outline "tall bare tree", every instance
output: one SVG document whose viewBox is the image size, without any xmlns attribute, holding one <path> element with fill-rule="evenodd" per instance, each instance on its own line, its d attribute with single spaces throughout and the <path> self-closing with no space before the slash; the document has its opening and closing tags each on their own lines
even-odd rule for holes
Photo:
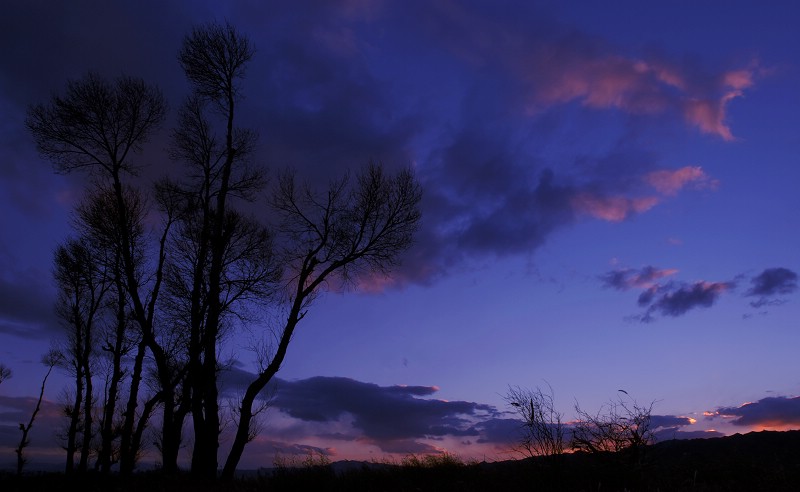
<svg viewBox="0 0 800 492">
<path fill-rule="evenodd" d="M 74 401 L 68 409 L 69 422 L 66 440 L 67 461 L 66 473 L 74 471 L 74 453 L 80 451 L 78 471 L 87 471 L 93 433 L 93 421 L 94 399 L 93 379 L 96 354 L 93 349 L 99 339 L 97 328 L 110 283 L 103 266 L 103 262 L 86 240 L 71 239 L 56 249 L 54 261 L 54 275 L 59 293 L 56 312 L 63 321 L 67 332 L 65 345 L 61 352 L 65 356 L 61 363 L 75 379 Z M 79 434 L 83 437 L 80 445 L 76 442 Z"/>
<path fill-rule="evenodd" d="M 128 315 L 128 301 L 124 284 L 124 274 L 122 270 L 122 254 L 115 249 L 108 259 L 110 263 L 105 266 L 110 274 L 111 295 L 106 305 L 111 318 L 104 332 L 100 345 L 107 358 L 107 367 L 104 383 L 104 394 L 100 426 L 100 442 L 96 466 L 102 473 L 108 473 L 118 460 L 121 447 L 116 440 L 122 433 L 124 415 L 118 415 L 118 407 L 123 389 L 122 385 L 130 369 L 123 363 L 135 344 L 134 330 L 130 325 L 131 321 Z"/>
<path fill-rule="evenodd" d="M 132 160 L 132 154 L 138 151 L 164 119 L 167 106 L 160 91 L 139 79 L 123 76 L 111 82 L 94 73 L 89 73 L 84 79 L 69 81 L 64 96 L 54 95 L 47 105 L 41 104 L 29 108 L 26 124 L 41 154 L 52 161 L 57 171 L 67 173 L 82 170 L 110 185 L 112 206 L 106 208 L 115 224 L 116 235 L 111 237 L 117 240 L 125 282 L 125 289 L 142 338 L 132 376 L 126 419 L 133 419 L 139 398 L 138 390 L 141 377 L 139 360 L 144 357 L 144 347 L 150 350 L 164 385 L 163 392 L 170 393 L 168 366 L 163 349 L 158 345 L 154 328 L 157 301 L 162 279 L 163 255 L 168 228 L 165 226 L 160 242 L 161 247 L 155 257 L 152 275 L 142 276 L 142 270 L 146 267 L 139 260 L 135 234 L 142 223 L 133 222 L 141 217 L 130 209 L 131 202 L 126 199 L 130 193 L 124 183 L 125 177 L 136 174 L 137 169 Z M 132 472 L 136 457 L 136 449 L 122 447 L 121 472 L 126 473 Z M 122 441 L 131 440 L 132 426 L 126 424 Z"/>
<path fill-rule="evenodd" d="M 316 297 L 323 291 L 329 281 L 354 281 L 364 274 L 387 274 L 396 263 L 400 254 L 410 246 L 421 216 L 418 207 L 421 196 L 420 186 L 410 169 L 388 177 L 380 166 L 372 163 L 353 180 L 347 177 L 332 183 L 326 191 L 318 194 L 307 185 L 298 183 L 294 173 L 288 172 L 282 176 L 271 198 L 272 207 L 282 220 L 279 229 L 283 234 L 282 259 L 287 271 L 286 296 L 283 306 L 286 316 L 284 324 L 272 334 L 278 344 L 274 351 L 260 354 L 261 364 L 254 380 L 248 385 L 239 409 L 236 435 L 222 472 L 222 479 L 232 479 L 246 445 L 253 438 L 252 425 L 255 403 L 261 392 L 278 372 L 284 360 L 295 329 Z"/>
<path fill-rule="evenodd" d="M 249 162 L 257 138 L 253 132 L 236 126 L 242 79 L 255 50 L 249 40 L 229 24 L 205 24 L 190 31 L 177 57 L 194 90 L 178 113 L 178 125 L 173 134 L 172 157 L 188 165 L 183 181 L 157 183 L 154 198 L 164 222 L 153 242 L 143 231 L 145 214 L 150 211 L 141 193 L 131 186 L 130 179 L 138 171 L 131 158 L 165 118 L 166 105 L 159 91 L 137 79 L 122 76 L 112 83 L 93 73 L 67 84 L 65 95 L 53 97 L 49 104 L 30 107 L 26 123 L 42 155 L 52 160 L 59 172 L 87 171 L 100 184 L 98 195 L 79 213 L 94 242 L 104 244 L 116 300 L 114 331 L 109 329 L 104 346 L 113 356 L 100 430 L 102 443 L 98 467 L 107 471 L 111 462 L 115 396 L 124 377 L 128 390 L 119 442 L 120 472 L 132 472 L 147 420 L 160 403 L 162 422 L 159 444 L 165 471 L 176 471 L 184 419 L 191 414 L 195 440 L 192 458 L 193 473 L 216 479 L 221 424 L 218 373 L 221 367 L 220 348 L 228 329 L 246 321 L 252 307 L 264 308 L 279 293 L 286 324 L 274 333 L 276 349 L 258 354 L 262 363 L 239 408 L 236 440 L 225 464 L 225 476 L 231 477 L 254 430 L 254 402 L 284 361 L 291 336 L 310 304 L 331 280 L 348 282 L 364 274 L 386 274 L 411 242 L 419 221 L 420 187 L 410 170 L 388 177 L 379 165 L 371 165 L 354 179 L 342 178 L 318 195 L 287 172 L 271 192 L 271 211 L 280 217 L 281 249 L 275 253 L 273 231 L 240 211 L 237 204 L 257 197 L 265 185 L 260 171 Z M 151 361 L 155 383 L 152 394 L 142 398 L 147 361 Z M 127 372 L 121 365 L 121 354 L 133 353 L 133 361 Z"/>
<path fill-rule="evenodd" d="M 189 300 L 186 313 L 190 323 L 188 379 L 191 397 L 191 409 L 195 441 L 192 459 L 192 473 L 216 478 L 220 427 L 219 393 L 217 379 L 219 368 L 218 348 L 225 316 L 234 303 L 259 293 L 267 295 L 270 283 L 276 279 L 277 271 L 272 260 L 271 237 L 265 228 L 244 217 L 232 207 L 231 199 L 236 197 L 249 198 L 262 187 L 261 173 L 249 166 L 247 160 L 257 138 L 253 132 L 236 126 L 237 105 L 240 99 L 240 84 L 254 52 L 251 42 L 231 25 L 207 24 L 195 28 L 185 39 L 178 59 L 194 90 L 179 113 L 179 125 L 173 134 L 173 156 L 186 163 L 192 178 L 186 185 L 189 213 L 182 227 L 183 239 L 189 239 L 193 249 L 177 256 L 183 260 L 183 268 L 177 263 L 173 279 Z"/>
</svg>

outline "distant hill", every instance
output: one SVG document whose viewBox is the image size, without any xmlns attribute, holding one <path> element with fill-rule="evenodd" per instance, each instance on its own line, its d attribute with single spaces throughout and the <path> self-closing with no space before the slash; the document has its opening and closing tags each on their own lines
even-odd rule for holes
<svg viewBox="0 0 800 492">
<path fill-rule="evenodd" d="M 800 431 L 761 431 L 722 437 L 664 441 L 648 447 L 640 456 L 611 453 L 600 455 L 573 453 L 555 457 L 541 457 L 470 464 L 450 464 L 424 469 L 377 463 L 350 461 L 333 462 L 327 469 L 332 478 L 324 490 L 449 490 L 470 491 L 493 490 L 582 491 L 594 490 L 703 491 L 800 491 Z M 303 475 L 319 474 L 321 470 L 279 470 L 272 483 L 273 490 L 292 490 L 303 481 Z"/>
<path fill-rule="evenodd" d="M 167 476 L 151 471 L 143 471 L 123 480 L 115 476 L 66 477 L 61 473 L 42 473 L 19 478 L 10 473 L 0 474 L 0 491 L 52 490 L 115 490 L 121 492 L 144 490 L 159 490 L 204 492 L 297 491 L 313 490 L 336 491 L 520 491 L 524 490 L 569 492 L 576 491 L 800 491 L 800 431 L 763 431 L 716 438 L 664 441 L 648 447 L 640 454 L 617 453 L 595 454 L 575 453 L 552 457 L 540 457 L 496 462 L 464 463 L 456 459 L 420 460 L 414 466 L 354 461 L 341 461 L 321 466 L 243 471 L 232 485 L 197 481 L 187 475 Z"/>
</svg>

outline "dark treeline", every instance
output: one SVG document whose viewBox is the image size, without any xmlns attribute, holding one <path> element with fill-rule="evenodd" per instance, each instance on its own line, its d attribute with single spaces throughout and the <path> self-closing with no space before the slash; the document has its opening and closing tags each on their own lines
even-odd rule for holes
<svg viewBox="0 0 800 492">
<path fill-rule="evenodd" d="M 364 274 L 386 274 L 410 245 L 419 221 L 420 186 L 409 169 L 390 176 L 379 164 L 369 163 L 355 177 L 345 176 L 316 191 L 290 171 L 284 171 L 267 186 L 263 168 L 254 164 L 256 133 L 237 124 L 241 82 L 256 52 L 248 38 L 229 24 L 196 26 L 185 38 L 177 58 L 193 90 L 177 110 L 177 125 L 172 130 L 169 157 L 182 165 L 181 179 L 165 178 L 143 185 L 135 158 L 144 145 L 161 127 L 169 110 L 158 88 L 130 75 L 110 80 L 95 72 L 67 83 L 63 93 L 30 108 L 26 124 L 40 152 L 61 173 L 83 173 L 90 183 L 74 213 L 73 234 L 55 250 L 53 272 L 59 294 L 56 311 L 64 326 L 59 367 L 74 380 L 63 402 L 65 473 L 118 470 L 125 476 L 134 471 L 149 434 L 154 435 L 164 472 L 176 472 L 187 425 L 192 431 L 191 474 L 201 479 L 232 478 L 245 448 L 259 430 L 257 418 L 268 400 L 261 393 L 280 369 L 293 333 L 315 298 L 330 281 L 349 282 Z M 262 338 L 252 348 L 258 366 L 243 396 L 227 416 L 221 406 L 219 376 L 228 361 L 221 357 L 221 347 L 246 325 Z M 224 462 L 217 462 L 223 417 L 235 422 L 235 438 Z M 243 204 L 254 206 L 256 198 L 269 204 L 259 217 L 245 214 Z M 268 317 L 280 320 L 276 323 L 262 322 Z"/>
</svg>

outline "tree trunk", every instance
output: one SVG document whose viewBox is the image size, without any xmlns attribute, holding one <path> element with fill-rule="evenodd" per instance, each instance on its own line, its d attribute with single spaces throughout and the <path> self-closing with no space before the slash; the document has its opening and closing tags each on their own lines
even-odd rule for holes
<svg viewBox="0 0 800 492">
<path fill-rule="evenodd" d="M 92 415 L 93 407 L 93 389 L 91 368 L 90 363 L 92 338 L 91 337 L 91 324 L 87 320 L 84 336 L 84 347 L 82 355 L 82 361 L 84 377 L 86 384 L 84 397 L 83 440 L 81 448 L 81 455 L 78 470 L 83 473 L 88 470 L 88 462 L 91 451 L 91 443 L 93 427 L 93 419 Z"/>
<path fill-rule="evenodd" d="M 169 391 L 164 393 L 163 398 L 162 439 L 161 445 L 162 459 L 162 470 L 166 473 L 177 473 L 178 469 L 178 457 L 181 440 L 181 432 L 182 422 L 178 422 L 176 417 L 174 397 L 173 392 Z"/>
<path fill-rule="evenodd" d="M 117 293 L 117 313 L 115 337 L 112 349 L 112 372 L 110 384 L 104 410 L 103 424 L 101 430 L 101 445 L 98 462 L 101 473 L 109 473 L 112 465 L 112 458 L 115 435 L 115 427 L 116 407 L 119 396 L 119 384 L 123 378 L 122 361 L 126 328 L 126 305 L 123 287 L 117 273 L 116 283 Z"/>
<path fill-rule="evenodd" d="M 69 417 L 70 419 L 67 434 L 67 439 L 66 450 L 67 454 L 65 472 L 68 474 L 73 472 L 75 468 L 74 460 L 77 449 L 77 433 L 80 417 L 81 405 L 83 401 L 83 373 L 78 369 L 75 381 L 76 387 L 76 393 L 72 408 Z"/>
<path fill-rule="evenodd" d="M 120 474 L 127 475 L 133 472 L 136 460 L 136 452 L 132 449 L 134 429 L 136 417 L 136 409 L 138 405 L 139 389 L 142 377 L 143 364 L 146 348 L 144 341 L 140 341 L 138 345 L 131 379 L 129 395 L 124 416 L 123 428 L 121 433 L 120 452 Z"/>
<path fill-rule="evenodd" d="M 302 317 L 300 311 L 305 297 L 303 287 L 310 272 L 304 268 L 300 275 L 298 291 L 282 334 L 278 348 L 270 363 L 248 387 L 242 400 L 236 435 L 221 475 L 222 480 L 229 481 L 233 479 L 246 444 L 251 440 L 251 423 L 253 416 L 253 405 L 258 395 L 277 373 L 286 355 L 295 327 Z"/>
</svg>

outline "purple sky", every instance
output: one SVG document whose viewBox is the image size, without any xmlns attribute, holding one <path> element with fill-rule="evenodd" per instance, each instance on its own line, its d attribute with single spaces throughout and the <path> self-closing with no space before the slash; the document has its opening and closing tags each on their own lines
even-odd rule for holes
<svg viewBox="0 0 800 492">
<path fill-rule="evenodd" d="M 316 302 L 296 332 L 262 436 L 247 449 L 241 467 L 271 466 L 273 455 L 318 450 L 336 459 L 394 456 L 445 449 L 467 457 L 504 459 L 514 423 L 503 398 L 508 386 L 551 386 L 568 421 L 575 402 L 592 411 L 624 389 L 642 403 L 652 401 L 664 435 L 684 437 L 770 428 L 800 428 L 800 311 L 797 288 L 800 269 L 800 7 L 792 2 L 586 1 L 530 2 L 408 1 L 229 2 L 163 1 L 10 1 L 0 17 L 0 250 L 0 361 L 14 370 L 14 377 L 0 385 L 0 466 L 12 463 L 18 423 L 28 418 L 45 369 L 38 361 L 58 332 L 50 270 L 53 248 L 68 235 L 71 210 L 87 182 L 81 176 L 59 176 L 38 155 L 24 124 L 27 107 L 61 91 L 67 80 L 94 70 L 109 78 L 128 73 L 160 86 L 174 110 L 188 91 L 175 54 L 192 24 L 227 20 L 249 35 L 257 49 L 245 86 L 244 121 L 260 133 L 258 160 L 270 171 L 290 165 L 318 183 L 377 159 L 390 168 L 413 165 L 424 187 L 423 222 L 417 241 L 391 279 L 364 279 L 355 292 L 329 293 Z M 44 413 L 34 428 L 31 452 L 41 461 L 63 459 L 52 435 L 64 376 L 52 377 Z M 153 177 L 174 168 L 163 151 L 175 112 L 139 160 Z M 225 380 L 229 396 L 253 369 L 243 336 L 225 349 L 242 354 Z"/>
</svg>

